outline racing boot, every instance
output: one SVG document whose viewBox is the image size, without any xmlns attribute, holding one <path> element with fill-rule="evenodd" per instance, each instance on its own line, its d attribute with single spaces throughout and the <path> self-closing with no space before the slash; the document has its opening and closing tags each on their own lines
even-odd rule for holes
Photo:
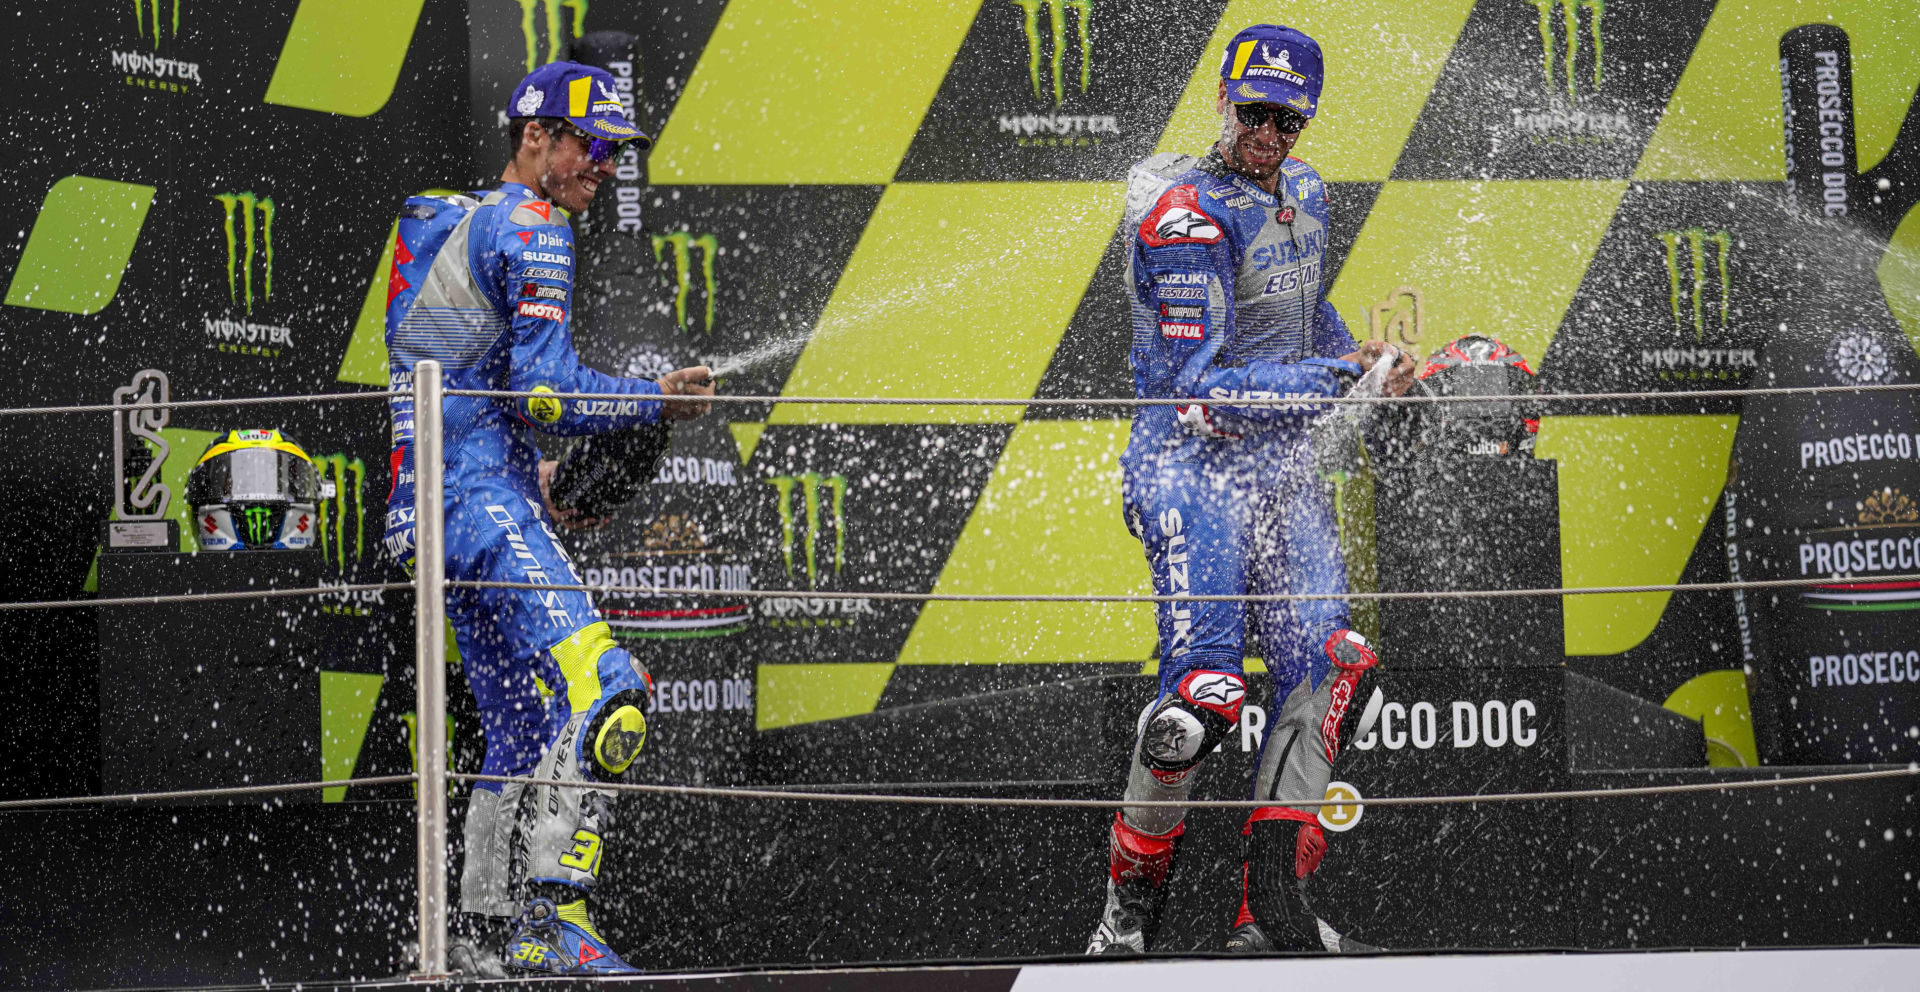
<svg viewBox="0 0 1920 992">
<path fill-rule="evenodd" d="M 1144 953 L 1159 928 L 1166 897 L 1165 880 L 1185 824 L 1181 824 L 1165 835 L 1144 834 L 1126 823 L 1122 814 L 1116 814 L 1111 834 L 1110 863 L 1106 905 L 1099 924 L 1086 949 L 1088 955 L 1128 955 Z"/>
<path fill-rule="evenodd" d="M 1248 825 L 1248 861 L 1244 867 L 1244 895 L 1240 913 L 1225 948 L 1229 953 L 1262 953 L 1276 951 L 1351 953 L 1377 952 L 1381 949 L 1343 934 L 1315 914 L 1307 896 L 1307 882 L 1327 850 L 1324 835 L 1310 813 L 1286 810 L 1273 818 L 1253 820 Z"/>
<path fill-rule="evenodd" d="M 462 912 L 455 916 L 449 937 L 447 959 L 449 971 L 470 979 L 500 979 L 508 977 L 503 961 L 508 919 Z"/>
<path fill-rule="evenodd" d="M 584 898 L 558 905 L 545 898 L 533 898 L 515 923 L 515 929 L 506 946 L 506 966 L 514 971 L 591 976 L 641 974 L 640 970 L 622 960 L 596 931 L 588 915 Z"/>
</svg>

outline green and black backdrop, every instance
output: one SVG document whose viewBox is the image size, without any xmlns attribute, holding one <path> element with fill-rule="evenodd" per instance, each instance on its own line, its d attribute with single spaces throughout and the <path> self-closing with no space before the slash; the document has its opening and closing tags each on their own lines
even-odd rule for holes
<svg viewBox="0 0 1920 992">
<path fill-rule="evenodd" d="M 101 402 L 142 367 L 167 371 L 176 399 L 366 391 L 386 385 L 381 320 L 394 217 L 407 194 L 484 185 L 502 164 L 505 93 L 530 66 L 572 54 L 609 66 L 658 147 L 629 158 L 586 218 L 579 347 L 599 367 L 635 374 L 751 353 L 726 391 L 784 396 L 1088 398 L 1128 396 L 1120 218 L 1127 165 L 1155 151 L 1200 151 L 1216 136 L 1216 53 L 1239 26 L 1269 20 L 1306 29 L 1327 51 L 1325 106 L 1296 151 L 1320 170 L 1335 214 L 1330 298 L 1356 333 L 1424 351 L 1466 333 L 1495 334 L 1526 356 L 1552 391 L 1658 390 L 1655 404 L 1556 406 L 1542 419 L 1536 456 L 1558 462 L 1558 547 L 1540 545 L 1570 587 L 1704 580 L 1728 575 L 1724 492 L 1742 407 L 1687 394 L 1755 383 L 1771 338 L 1808 306 L 1804 245 L 1778 236 L 1786 221 L 1780 38 L 1798 25 L 1826 24 L 1841 34 L 1850 107 L 1844 187 L 1872 256 L 1853 289 L 1878 296 L 1904 369 L 1920 336 L 1920 125 L 1914 122 L 1920 28 L 1905 0 L 1274 2 L 1107 0 L 685 0 L 140 0 L 87 2 L 12 19 L 7 155 L 0 196 L 14 222 L 0 232 L 0 356 L 9 407 Z M 1151 610 L 1138 604 L 844 602 L 807 596 L 810 590 L 1102 594 L 1146 592 L 1146 568 L 1118 513 L 1118 459 L 1128 423 L 1116 408 L 834 406 L 785 401 L 722 410 L 681 435 L 653 490 L 577 548 L 590 581 L 798 590 L 791 598 L 605 599 L 620 634 L 665 674 L 688 712 L 729 713 L 741 735 L 867 712 L 892 702 L 1092 671 L 1152 671 Z M 1706 721 L 1717 763 L 1752 763 L 1739 614 L 1729 596 L 1649 594 L 1565 596 L 1563 655 L 1569 667 Z M 14 600 L 86 596 L 112 493 L 107 415 L 4 419 L 6 570 Z M 72 612 L 0 617 L 24 681 L 5 706 L 7 787 L 39 795 L 94 781 L 93 618 Z M 343 401 L 173 415 L 166 477 L 176 485 L 212 431 L 278 425 L 319 456 L 337 486 L 325 550 L 333 572 L 363 579 L 388 575 L 377 554 L 387 478 L 383 405 Z M 1836 496 L 1911 538 L 1916 492 L 1864 483 Z M 1883 653 L 1920 650 L 1914 610 L 1892 609 Z M 1886 449 L 1909 481 L 1917 439 Z M 1352 519 L 1357 562 L 1372 528 Z"/>
</svg>

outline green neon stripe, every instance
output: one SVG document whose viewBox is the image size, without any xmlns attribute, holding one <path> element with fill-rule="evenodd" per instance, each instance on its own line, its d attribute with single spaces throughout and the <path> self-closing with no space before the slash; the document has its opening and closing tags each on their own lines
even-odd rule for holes
<svg viewBox="0 0 1920 992">
<path fill-rule="evenodd" d="M 321 671 L 320 678 L 321 777 L 324 781 L 351 778 L 364 742 L 384 679 L 383 675 L 327 671 Z M 323 803 L 344 801 L 348 786 L 323 788 Z"/>
<path fill-rule="evenodd" d="M 1799 605 L 1807 609 L 1831 612 L 1868 612 L 1872 613 L 1910 611 L 1920 608 L 1920 601 L 1867 604 L 1827 604 L 1803 602 Z"/>
<path fill-rule="evenodd" d="M 746 624 L 722 628 L 709 628 L 681 631 L 665 631 L 652 633 L 629 631 L 615 631 L 616 640 L 669 640 L 694 639 L 727 636 L 741 632 L 748 628 Z"/>
<path fill-rule="evenodd" d="M 4 300 L 7 305 L 86 315 L 101 311 L 114 299 L 157 189 L 152 186 L 74 175 L 57 180 L 48 191 L 35 220 Z"/>
</svg>

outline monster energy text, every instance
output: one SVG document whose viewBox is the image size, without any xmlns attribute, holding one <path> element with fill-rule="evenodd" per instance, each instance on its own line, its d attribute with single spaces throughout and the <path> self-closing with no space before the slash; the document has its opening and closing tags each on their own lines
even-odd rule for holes
<svg viewBox="0 0 1920 992">
<path fill-rule="evenodd" d="M 823 523 L 832 526 L 832 575 L 838 576 L 845 565 L 845 498 L 848 486 L 846 476 L 809 472 L 771 477 L 768 481 L 776 490 L 781 528 L 781 549 L 788 579 L 796 584 L 796 544 L 800 544 L 800 564 L 804 569 L 809 588 L 818 588 L 822 583 L 825 566 L 821 544 Z M 810 598 L 776 598 L 763 601 L 763 612 L 773 626 L 799 628 L 841 627 L 851 625 L 858 615 L 875 613 L 870 601 Z M 799 533 L 802 521 L 793 504 L 798 496 L 804 515 L 804 535 Z M 827 505 L 823 506 L 822 489 L 828 493 Z"/>
<path fill-rule="evenodd" d="M 1732 241 L 1729 232 L 1696 227 L 1658 232 L 1656 238 L 1663 247 L 1669 295 L 1671 322 L 1674 335 L 1693 346 L 1642 349 L 1642 365 L 1659 370 L 1661 379 L 1725 379 L 1745 376 L 1742 370 L 1758 367 L 1755 349 L 1705 347 L 1710 329 L 1721 335 L 1730 330 L 1732 299 L 1730 260 Z"/>
<path fill-rule="evenodd" d="M 271 197 L 262 197 L 250 192 L 217 194 L 213 198 L 223 209 L 222 228 L 226 251 L 226 278 L 230 302 L 251 314 L 255 304 L 270 299 L 273 289 L 273 224 L 276 209 Z M 292 347 L 291 327 L 205 314 L 203 324 L 209 347 L 222 352 L 277 358 L 281 349 Z"/>
<path fill-rule="evenodd" d="M 712 234 L 694 235 L 684 231 L 661 235 L 652 235 L 651 240 L 655 261 L 662 261 L 664 249 L 670 248 L 675 271 L 676 291 L 674 302 L 676 325 L 683 330 L 688 330 L 687 305 L 692 286 L 692 248 L 699 248 L 701 255 L 700 271 L 705 292 L 703 329 L 708 333 L 712 333 L 715 315 L 716 281 L 714 263 L 718 248 L 718 239 Z"/>
<path fill-rule="evenodd" d="M 1056 110 L 1066 102 L 1068 91 L 1067 54 L 1070 48 L 1078 48 L 1078 93 L 1085 94 L 1091 89 L 1093 74 L 1092 19 L 1095 0 L 1009 0 L 1012 5 L 1020 9 L 1027 47 L 1029 80 L 1034 99 L 1057 109 L 1049 113 L 999 114 L 999 131 L 1016 135 L 1021 145 L 1092 145 L 1098 142 L 1097 134 L 1120 135 L 1117 117 L 1106 115 L 1062 114 Z M 1074 37 L 1070 42 L 1067 25 L 1069 8 L 1073 11 Z M 1047 30 L 1043 36 L 1040 21 L 1043 10 L 1047 19 Z M 1043 62 L 1049 70 L 1043 75 Z"/>
<path fill-rule="evenodd" d="M 1598 94 L 1603 84 L 1605 51 L 1602 28 L 1605 0 L 1514 0 L 1535 7 L 1541 50 L 1541 70 L 1547 93 L 1556 98 L 1548 107 L 1510 108 L 1512 129 L 1531 136 L 1536 142 L 1609 142 L 1628 136 L 1633 120 L 1624 112 L 1575 108 L 1584 91 L 1589 97 Z M 1583 48 L 1589 52 L 1591 73 L 1582 73 L 1578 66 Z M 1586 14 L 1586 31 L 1581 31 L 1582 11 Z"/>
<path fill-rule="evenodd" d="M 174 92 L 188 92 L 191 84 L 201 84 L 200 66 L 196 63 L 162 57 L 149 53 L 134 50 L 109 52 L 112 70 L 125 76 L 125 84 Z M 172 0 L 170 17 L 163 17 L 163 0 L 133 0 L 135 37 L 143 42 L 150 37 L 153 51 L 158 51 L 164 38 L 178 36 L 182 0 Z"/>
</svg>

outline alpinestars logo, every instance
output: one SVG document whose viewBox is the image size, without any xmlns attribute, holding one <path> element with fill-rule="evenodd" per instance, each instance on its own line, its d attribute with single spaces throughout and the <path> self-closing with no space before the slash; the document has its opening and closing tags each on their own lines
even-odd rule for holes
<svg viewBox="0 0 1920 992">
<path fill-rule="evenodd" d="M 521 29 L 525 46 L 525 65 L 528 72 L 543 64 L 559 61 L 569 37 L 562 33 L 561 9 L 566 7 L 571 13 L 571 37 L 578 38 L 584 33 L 584 22 L 591 0 L 515 0 L 522 11 Z M 545 54 L 541 56 L 539 43 L 543 33 L 545 38 Z M 543 15 L 540 24 L 536 25 L 536 14 Z"/>
<path fill-rule="evenodd" d="M 1835 336 L 1829 345 L 1826 354 L 1828 367 L 1837 382 L 1842 385 L 1859 385 L 1890 382 L 1893 378 L 1890 357 L 1881 343 L 1863 327 L 1853 326 Z"/>
<path fill-rule="evenodd" d="M 1656 238 L 1663 247 L 1673 334 L 1689 347 L 1642 349 L 1642 366 L 1655 369 L 1662 380 L 1737 379 L 1745 376 L 1748 370 L 1757 367 L 1757 352 L 1753 349 L 1706 347 L 1710 330 L 1724 333 L 1731 328 L 1732 287 L 1730 261 L 1733 242 L 1729 231 L 1693 228 L 1657 232 Z"/>
<path fill-rule="evenodd" d="M 250 192 L 216 194 L 213 198 L 223 210 L 222 230 L 225 244 L 226 278 L 230 303 L 251 316 L 256 304 L 271 299 L 273 284 L 275 206 L 271 197 L 262 197 Z M 290 327 L 206 314 L 203 323 L 209 346 L 220 352 L 277 358 L 283 349 L 292 346 Z"/>
<path fill-rule="evenodd" d="M 1163 216 L 1156 228 L 1156 234 L 1161 238 L 1169 240 L 1177 239 L 1210 240 L 1218 239 L 1221 232 L 1208 217 L 1177 207 Z"/>
<path fill-rule="evenodd" d="M 1576 143 L 1613 141 L 1626 137 L 1633 124 L 1625 113 L 1576 109 L 1584 92 L 1589 98 L 1599 93 L 1603 82 L 1605 50 L 1602 28 L 1605 0 L 1515 0 L 1535 6 L 1542 56 L 1541 69 L 1547 93 L 1557 98 L 1548 108 L 1511 108 L 1513 129 L 1531 135 L 1536 142 Z M 1582 73 L 1583 49 L 1591 71 Z M 1586 31 L 1582 32 L 1583 11 Z"/>
<path fill-rule="evenodd" d="M 661 262 L 664 250 L 670 249 L 674 268 L 676 290 L 674 300 L 676 324 L 681 330 L 691 332 L 687 316 L 687 307 L 692 288 L 693 248 L 700 249 L 700 270 L 704 292 L 704 331 L 710 335 L 714 328 L 716 296 L 715 258 L 719 251 L 718 240 L 713 234 L 695 235 L 682 231 L 651 237 L 654 259 Z"/>
<path fill-rule="evenodd" d="M 136 51 L 114 51 L 109 53 L 112 70 L 124 75 L 125 85 L 177 93 L 190 92 L 189 83 L 197 85 L 202 82 L 198 64 Z M 142 41 L 151 35 L 153 52 L 158 52 L 165 38 L 179 36 L 181 0 L 172 0 L 170 17 L 163 19 L 163 0 L 134 0 L 134 18 L 135 36 Z"/>
<path fill-rule="evenodd" d="M 1120 135 L 1117 116 L 1062 114 L 1057 111 L 1067 101 L 1068 86 L 1067 56 L 1070 49 L 1078 48 L 1078 94 L 1089 93 L 1093 80 L 1092 24 L 1094 0 L 1009 0 L 1022 14 L 1023 31 L 1027 44 L 1029 80 L 1035 100 L 1055 109 L 1049 114 L 999 115 L 999 131 L 1016 135 L 1019 146 L 1097 146 L 1099 134 Z M 1068 11 L 1072 10 L 1075 32 L 1072 40 L 1068 36 Z M 1047 30 L 1043 35 L 1040 20 L 1043 9 L 1047 17 Z M 1046 63 L 1049 71 L 1043 75 L 1042 62 Z"/>
</svg>

